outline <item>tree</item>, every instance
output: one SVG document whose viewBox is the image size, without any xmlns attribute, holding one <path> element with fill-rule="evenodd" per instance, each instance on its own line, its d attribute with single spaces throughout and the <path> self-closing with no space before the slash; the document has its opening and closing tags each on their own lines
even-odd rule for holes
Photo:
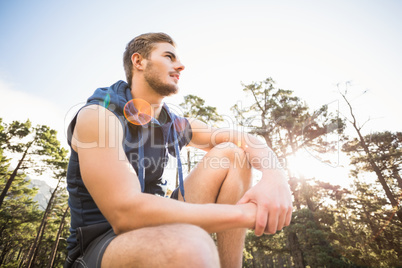
<svg viewBox="0 0 402 268">
<path fill-rule="evenodd" d="M 66 246 L 66 239 L 69 234 L 68 224 L 69 220 L 69 208 L 67 203 L 68 197 L 65 191 L 65 189 L 60 187 L 56 192 L 51 203 L 52 203 L 51 209 L 45 219 L 42 231 L 39 236 L 39 230 L 37 230 L 37 235 L 31 244 L 33 245 L 37 238 L 37 246 L 31 261 L 30 262 L 28 257 L 24 265 L 26 267 L 48 267 L 56 266 L 57 267 L 62 266 L 67 255 Z M 43 222 L 43 217 L 42 220 L 38 221 L 38 225 Z M 31 245 L 31 252 L 33 252 L 32 247 Z"/>
<path fill-rule="evenodd" d="M 64 228 L 65 228 L 66 221 L 69 211 L 69 206 L 66 206 L 66 207 L 62 216 L 59 227 L 54 244 L 52 248 L 51 254 L 49 260 L 48 266 L 46 267 L 50 268 L 54 266 L 57 251 L 61 236 Z"/>
<path fill-rule="evenodd" d="M 284 231 L 289 235 L 293 235 L 297 234 L 297 238 L 306 264 L 312 267 L 344 267 L 348 266 L 347 262 L 339 253 L 339 247 L 337 246 L 338 234 L 331 229 L 335 221 L 333 210 L 330 204 L 333 199 L 337 197 L 341 193 L 348 192 L 340 187 L 312 179 L 303 181 L 300 191 L 300 196 L 301 200 L 306 206 L 294 212 L 293 223 Z"/>
<path fill-rule="evenodd" d="M 193 118 L 200 120 L 208 124 L 214 124 L 218 122 L 223 120 L 221 115 L 218 114 L 216 107 L 208 106 L 205 105 L 205 100 L 197 96 L 191 94 L 184 96 L 184 102 L 180 104 L 184 111 L 184 117 Z"/>
<path fill-rule="evenodd" d="M 40 243 L 43 237 L 47 223 L 48 225 L 49 216 L 55 205 L 57 195 L 63 182 L 65 178 L 65 173 L 67 166 L 67 162 L 65 162 L 65 169 L 60 172 L 57 174 L 58 180 L 58 182 L 55 188 L 52 192 L 51 196 L 49 200 L 38 229 L 36 237 L 31 247 L 27 260 L 27 267 L 32 267 L 35 261 Z"/>
<path fill-rule="evenodd" d="M 351 190 L 347 192 L 338 192 L 336 199 L 336 204 L 333 208 L 333 214 L 335 218 L 335 222 L 332 226 L 332 230 L 337 235 L 334 242 L 337 246 L 338 251 L 350 264 L 367 267 L 398 267 L 402 261 L 402 241 L 398 238 L 402 236 L 402 225 L 397 218 L 393 217 L 394 213 L 390 207 L 388 201 L 381 193 L 375 184 L 366 182 L 364 178 L 355 173 L 352 173 L 355 178 Z"/>
<path fill-rule="evenodd" d="M 397 160 L 396 163 L 400 163 L 401 156 L 400 133 L 395 134 L 395 138 L 388 134 L 384 133 L 375 135 L 374 143 L 370 141 L 371 136 L 364 137 L 361 131 L 364 125 L 360 126 L 357 121 L 353 108 L 346 96 L 347 92 L 348 83 L 345 84 L 346 88 L 344 92 L 341 92 L 338 84 L 338 91 L 348 106 L 351 118 L 349 121 L 358 135 L 358 138 L 347 144 L 344 148 L 345 151 L 354 153 L 354 151 L 360 155 L 364 152 L 364 156 L 354 157 L 355 161 L 366 162 L 365 170 L 370 170 L 374 172 L 386 195 L 391 204 L 395 209 L 398 218 L 402 223 L 402 208 L 399 208 L 399 203 L 391 189 L 387 181 L 387 179 L 384 173 L 385 172 L 384 167 L 391 164 L 391 168 L 393 175 L 399 184 L 401 182 L 399 173 L 400 169 L 400 165 L 394 165 L 395 156 Z M 385 141 L 386 146 L 389 150 L 385 149 L 385 155 L 382 151 L 383 147 L 379 148 L 378 145 L 383 145 Z M 380 153 L 378 158 L 376 153 Z M 377 140 L 377 146 L 375 143 Z M 384 156 L 387 160 L 384 160 Z"/>
<path fill-rule="evenodd" d="M 31 238 L 34 234 L 36 226 L 35 223 L 39 220 L 42 213 L 39 209 L 37 203 L 33 201 L 33 197 L 37 194 L 37 189 L 28 187 L 29 181 L 24 174 L 18 174 L 15 179 L 13 184 L 7 194 L 7 196 L 0 210 L 0 247 L 1 253 L 0 262 L 0 266 L 6 262 L 17 266 L 27 251 L 30 245 Z M 4 187 L 6 180 L 1 176 L 0 187 Z"/>
<path fill-rule="evenodd" d="M 400 174 L 402 167 L 402 132 L 397 132 L 393 133 L 388 131 L 380 132 L 372 133 L 363 137 L 371 154 L 373 160 L 386 179 L 391 191 L 393 191 L 395 196 L 399 196 L 398 193 L 402 193 L 402 180 Z M 365 152 L 359 140 L 356 138 L 344 144 L 343 149 L 351 158 L 351 164 L 355 166 L 358 169 L 364 172 L 375 172 L 370 162 L 369 157 Z"/>
<path fill-rule="evenodd" d="M 332 114 L 328 110 L 328 106 L 324 105 L 318 110 L 311 112 L 308 106 L 290 90 L 279 89 L 275 87 L 275 83 L 272 78 L 268 78 L 261 82 L 252 83 L 248 85 L 243 84 L 243 91 L 250 96 L 252 100 L 251 104 L 242 106 L 234 105 L 232 109 L 240 125 L 245 127 L 251 133 L 260 135 L 264 138 L 266 142 L 285 163 L 288 157 L 295 155 L 301 149 L 308 148 L 322 154 L 336 150 L 337 140 L 331 141 L 325 138 L 332 134 L 337 135 L 342 134 L 345 126 L 344 121 L 337 116 Z M 308 210 L 312 210 L 312 203 L 309 196 L 303 195 L 303 189 L 306 190 L 306 185 L 305 178 L 294 175 L 291 170 L 287 169 L 289 177 L 289 182 L 294 198 L 294 203 L 297 209 L 301 209 L 306 206 Z M 304 267 L 307 265 L 304 254 L 303 249 L 297 234 L 300 230 L 290 226 L 287 235 L 288 246 L 292 257 L 296 267 Z M 298 215 L 294 212 L 293 219 Z"/>
<path fill-rule="evenodd" d="M 243 267 L 291 267 L 292 262 L 290 259 L 290 252 L 286 245 L 284 237 L 284 232 L 279 232 L 268 239 L 264 236 L 259 237 L 255 236 L 253 231 L 249 230 L 246 235 L 243 263 Z"/>
<path fill-rule="evenodd" d="M 222 116 L 218 114 L 216 107 L 209 106 L 205 105 L 205 100 L 197 96 L 191 94 L 184 96 L 184 102 L 180 104 L 183 110 L 183 115 L 184 117 L 197 119 L 211 125 L 214 125 L 219 122 L 223 120 Z M 191 161 L 191 152 L 189 148 L 187 150 L 187 168 L 189 173 L 191 169 L 196 163 Z M 176 174 L 176 187 L 178 187 L 178 171 Z M 193 154 L 194 156 L 200 150 L 195 150 Z"/>
<path fill-rule="evenodd" d="M 272 149 L 281 157 L 285 158 L 296 153 L 300 148 L 310 147 L 322 152 L 327 152 L 333 149 L 334 143 L 328 142 L 323 139 L 324 136 L 334 132 L 339 134 L 343 132 L 345 125 L 343 120 L 336 116 L 328 112 L 328 106 L 324 105 L 319 109 L 313 112 L 309 112 L 309 107 L 299 98 L 293 95 L 293 91 L 280 89 L 274 87 L 275 82 L 272 78 L 268 78 L 262 82 L 252 83 L 248 85 L 242 84 L 244 86 L 243 90 L 246 94 L 251 95 L 254 101 L 251 105 L 243 107 L 235 104 L 232 109 L 240 125 L 244 126 L 253 134 L 261 135 Z"/>
<path fill-rule="evenodd" d="M 342 198 L 349 190 L 313 179 L 306 180 L 306 182 L 300 190 L 301 202 L 307 206 L 295 211 L 291 225 L 273 235 L 269 236 L 256 237 L 252 235 L 246 235 L 244 267 L 306 267 L 307 265 L 311 267 L 347 267 L 354 266 L 341 254 L 344 248 L 339 246 L 340 237 L 344 232 L 340 230 L 334 231 L 333 226 L 335 223 L 335 210 L 340 208 L 329 205 L 338 198 Z M 298 248 L 294 248 L 297 244 Z"/>
<path fill-rule="evenodd" d="M 29 120 L 24 123 L 15 121 L 8 125 L 3 123 L 0 118 L 0 186 L 2 190 L 0 212 L 1 216 L 0 223 L 0 235 L 1 239 L 0 248 L 0 262 L 5 263 L 14 267 L 18 265 L 27 267 L 46 266 L 49 262 L 49 255 L 52 259 L 52 263 L 60 263 L 55 253 L 58 247 L 61 235 L 65 236 L 68 227 L 65 223 L 68 219 L 68 213 L 66 212 L 67 200 L 63 186 L 67 168 L 67 150 L 61 147 L 59 142 L 56 138 L 56 132 L 46 126 L 31 127 Z M 31 189 L 26 186 L 30 183 L 25 174 L 42 174 L 45 172 L 58 180 L 57 186 L 53 191 L 45 211 L 39 211 L 37 203 L 32 201 L 32 197 L 36 194 L 36 189 Z M 7 152 L 8 156 L 19 159 L 14 169 L 10 170 L 10 160 L 4 156 L 3 152 Z M 62 213 L 54 214 L 59 204 L 63 206 Z M 59 215 L 64 218 L 61 223 Z M 57 244 L 53 241 L 56 236 Z"/>
<path fill-rule="evenodd" d="M 30 121 L 28 120 L 24 123 L 15 121 L 8 125 L 2 126 L 2 129 L 0 139 L 0 149 L 14 155 L 12 156 L 19 159 L 17 165 L 11 173 L 6 175 L 7 181 L 0 195 L 0 208 L 3 203 L 8 191 L 19 172 L 23 170 L 28 174 L 32 173 L 41 174 L 50 168 L 54 168 L 59 169 L 63 158 L 67 152 L 64 148 L 60 148 L 60 143 L 56 137 L 57 132 L 44 125 L 35 127 L 32 127 Z"/>
</svg>

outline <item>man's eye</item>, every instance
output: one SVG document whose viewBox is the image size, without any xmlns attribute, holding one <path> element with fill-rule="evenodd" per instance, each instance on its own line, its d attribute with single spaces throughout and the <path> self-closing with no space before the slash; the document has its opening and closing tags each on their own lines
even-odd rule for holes
<svg viewBox="0 0 402 268">
<path fill-rule="evenodd" d="M 172 60 L 172 56 L 170 55 L 165 56 L 167 57 L 171 60 Z"/>
</svg>

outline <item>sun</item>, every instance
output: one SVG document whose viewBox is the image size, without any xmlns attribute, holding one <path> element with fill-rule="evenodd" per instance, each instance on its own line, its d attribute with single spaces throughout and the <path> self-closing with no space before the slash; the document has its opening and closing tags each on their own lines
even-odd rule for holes
<svg viewBox="0 0 402 268">
<path fill-rule="evenodd" d="M 332 156 L 332 158 L 337 158 L 337 161 L 330 161 L 331 155 L 329 155 L 327 159 L 324 160 L 320 158 L 306 150 L 299 150 L 296 154 L 292 155 L 287 158 L 286 168 L 290 171 L 290 176 L 294 176 L 300 178 L 314 178 L 318 180 L 328 182 L 335 185 L 340 185 L 343 187 L 348 187 L 352 180 L 349 177 L 349 172 L 348 165 L 345 166 L 343 163 L 347 163 L 347 159 L 343 156 L 340 157 Z"/>
</svg>

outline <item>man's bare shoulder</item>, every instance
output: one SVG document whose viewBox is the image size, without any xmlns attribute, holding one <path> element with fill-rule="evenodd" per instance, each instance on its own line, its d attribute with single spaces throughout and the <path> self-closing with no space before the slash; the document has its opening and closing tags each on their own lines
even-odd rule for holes
<svg viewBox="0 0 402 268">
<path fill-rule="evenodd" d="M 117 139 L 122 138 L 122 135 L 116 135 L 116 133 L 122 133 L 122 127 L 120 122 L 116 115 L 107 109 L 99 105 L 90 105 L 81 109 L 78 114 L 76 124 L 73 135 L 72 144 L 74 150 L 77 151 L 77 147 L 90 144 L 99 144 L 100 141 L 107 141 L 106 137 L 113 138 Z"/>
</svg>

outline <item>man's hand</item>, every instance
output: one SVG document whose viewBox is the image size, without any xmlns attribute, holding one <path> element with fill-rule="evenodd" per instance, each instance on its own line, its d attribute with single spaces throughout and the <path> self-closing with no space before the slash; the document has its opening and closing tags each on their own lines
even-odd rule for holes
<svg viewBox="0 0 402 268">
<path fill-rule="evenodd" d="M 273 172 L 278 175 L 273 177 L 273 173 L 269 174 L 269 178 L 263 174 L 263 178 L 256 185 L 246 192 L 244 196 L 239 200 L 238 204 L 242 204 L 251 202 L 257 204 L 257 211 L 255 229 L 255 235 L 260 236 L 264 233 L 274 234 L 277 230 L 281 230 L 284 226 L 288 226 L 290 224 L 292 212 L 292 201 L 290 188 L 281 171 L 279 173 Z"/>
</svg>

